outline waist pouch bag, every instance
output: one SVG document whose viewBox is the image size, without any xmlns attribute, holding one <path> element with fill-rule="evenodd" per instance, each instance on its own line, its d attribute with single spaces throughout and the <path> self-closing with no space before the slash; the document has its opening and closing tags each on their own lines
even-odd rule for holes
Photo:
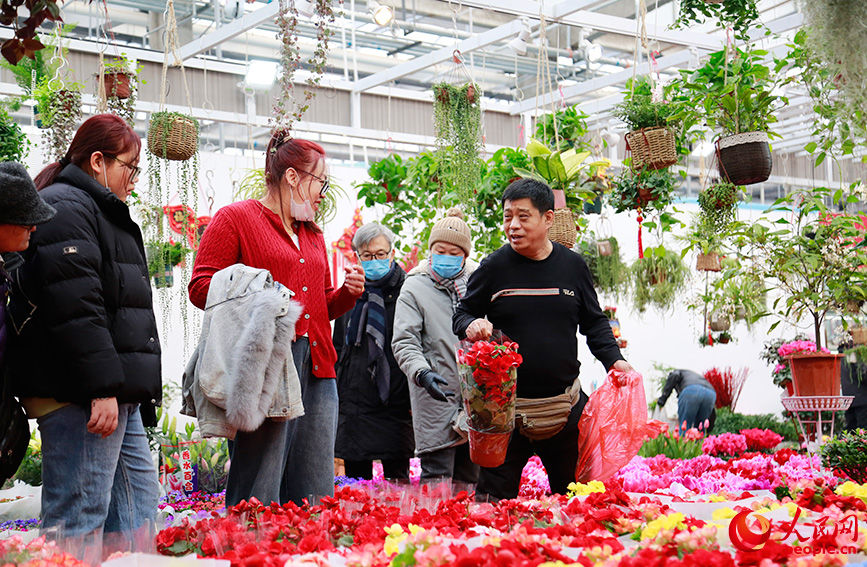
<svg viewBox="0 0 867 567">
<path fill-rule="evenodd" d="M 547 439 L 557 434 L 565 427 L 572 409 L 580 398 L 581 386 L 580 381 L 577 377 L 565 393 L 554 397 L 544 398 L 516 398 L 516 427 L 521 434 L 530 439 L 535 441 Z"/>
</svg>

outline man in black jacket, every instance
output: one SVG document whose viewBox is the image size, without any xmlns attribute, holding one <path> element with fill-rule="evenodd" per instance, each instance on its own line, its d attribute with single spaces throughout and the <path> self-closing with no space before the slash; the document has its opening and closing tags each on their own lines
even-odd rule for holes
<svg viewBox="0 0 867 567">
<path fill-rule="evenodd" d="M 589 270 L 580 256 L 549 240 L 546 234 L 553 223 L 554 195 L 548 185 L 532 179 L 522 179 L 512 183 L 503 193 L 504 229 L 510 242 L 486 258 L 469 280 L 467 292 L 453 317 L 453 330 L 459 337 L 471 340 L 487 340 L 495 327 L 517 343 L 524 361 L 518 370 L 517 393 L 518 398 L 542 399 L 558 397 L 569 391 L 575 392 L 571 412 L 563 416 L 565 426 L 551 437 L 532 439 L 516 432 L 512 436 L 504 463 L 498 467 L 482 468 L 477 489 L 478 497 L 513 498 L 518 495 L 521 473 L 529 457 L 538 454 L 548 473 L 551 488 L 554 493 L 565 493 L 569 483 L 574 481 L 578 452 L 578 422 L 588 397 L 580 390 L 577 331 L 585 335 L 591 352 L 608 370 L 632 371 L 620 352 L 607 319 L 600 309 Z"/>
</svg>

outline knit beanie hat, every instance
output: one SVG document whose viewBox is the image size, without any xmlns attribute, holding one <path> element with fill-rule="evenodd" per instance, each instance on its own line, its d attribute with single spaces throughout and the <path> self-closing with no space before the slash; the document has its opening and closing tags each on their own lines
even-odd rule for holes
<svg viewBox="0 0 867 567">
<path fill-rule="evenodd" d="M 463 219 L 463 213 L 458 207 L 452 207 L 446 213 L 446 217 L 435 223 L 431 231 L 429 239 L 429 249 L 437 242 L 444 242 L 456 245 L 462 249 L 469 256 L 471 248 L 471 231 L 469 227 Z"/>
<path fill-rule="evenodd" d="M 44 202 L 38 194 L 33 181 L 22 164 L 15 162 L 2 162 L 0 166 L 0 224 L 6 224 L 26 226 L 42 224 L 53 218 L 56 212 L 54 208 Z"/>
</svg>

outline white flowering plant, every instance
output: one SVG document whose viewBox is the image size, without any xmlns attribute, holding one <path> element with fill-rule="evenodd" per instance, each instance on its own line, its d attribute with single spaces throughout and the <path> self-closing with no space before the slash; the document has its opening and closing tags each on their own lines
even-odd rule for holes
<svg viewBox="0 0 867 567">
<path fill-rule="evenodd" d="M 843 311 L 847 301 L 865 297 L 867 275 L 864 268 L 867 264 L 867 248 L 861 246 L 865 217 L 836 210 L 847 205 L 854 197 L 845 197 L 842 190 L 835 191 L 819 188 L 796 191 L 776 200 L 755 223 L 737 222 L 734 232 L 738 243 L 750 255 L 765 277 L 774 279 L 783 295 L 774 301 L 770 311 L 781 320 L 772 325 L 771 331 L 783 320 L 795 324 L 808 315 L 812 320 L 817 346 L 821 347 L 821 327 L 827 314 L 832 311 Z"/>
</svg>

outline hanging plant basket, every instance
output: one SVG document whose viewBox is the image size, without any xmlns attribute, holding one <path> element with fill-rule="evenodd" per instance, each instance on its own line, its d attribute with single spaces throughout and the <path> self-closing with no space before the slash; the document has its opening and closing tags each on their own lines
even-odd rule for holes
<svg viewBox="0 0 867 567">
<path fill-rule="evenodd" d="M 696 269 L 700 271 L 706 271 L 717 272 L 721 271 L 721 265 L 719 257 L 717 253 L 712 252 L 707 254 L 702 253 L 698 254 L 697 258 Z"/>
<path fill-rule="evenodd" d="M 769 178 L 772 170 L 772 162 L 767 132 L 749 132 L 725 137 L 717 140 L 716 145 L 720 174 L 735 185 L 741 186 L 764 182 Z"/>
<path fill-rule="evenodd" d="M 625 136 L 628 150 L 632 152 L 632 169 L 647 169 L 656 170 L 665 168 L 677 163 L 676 140 L 675 134 L 671 129 L 664 127 L 657 127 L 653 128 L 646 128 L 630 132 Z"/>
<path fill-rule="evenodd" d="M 154 284 L 155 288 L 165 288 L 172 287 L 174 282 L 173 266 L 170 264 L 166 264 L 164 270 L 153 276 Z"/>
<path fill-rule="evenodd" d="M 656 196 L 654 196 L 651 189 L 644 187 L 639 187 L 638 190 L 639 197 L 638 200 L 639 205 L 644 206 L 648 203 L 656 200 Z"/>
<path fill-rule="evenodd" d="M 725 331 L 729 330 L 731 324 L 730 319 L 726 316 L 714 312 L 711 316 L 709 324 L 711 331 L 718 332 Z"/>
<path fill-rule="evenodd" d="M 548 232 L 548 236 L 549 240 L 559 243 L 571 249 L 575 244 L 577 240 L 577 230 L 573 214 L 571 209 L 567 207 L 555 209 L 553 223 Z"/>
<path fill-rule="evenodd" d="M 601 214 L 603 206 L 602 195 L 597 193 L 597 194 L 593 201 L 585 201 L 583 205 L 583 210 L 585 214 Z"/>
<path fill-rule="evenodd" d="M 795 396 L 841 396 L 840 365 L 839 359 L 844 355 L 824 353 L 812 353 L 810 354 L 798 354 L 786 357 L 792 371 Z"/>
<path fill-rule="evenodd" d="M 611 256 L 613 252 L 613 248 L 612 244 L 610 240 L 604 239 L 606 240 L 600 240 L 596 242 L 597 251 L 600 256 Z"/>
<path fill-rule="evenodd" d="M 849 331 L 852 337 L 854 343 L 858 345 L 862 345 L 867 344 L 867 327 L 851 327 Z"/>
<path fill-rule="evenodd" d="M 106 96 L 121 99 L 126 99 L 130 97 L 131 93 L 131 89 L 130 84 L 131 78 L 129 74 L 124 72 L 105 72 L 104 79 Z"/>
<path fill-rule="evenodd" d="M 198 146 L 198 122 L 192 117 L 172 112 L 156 112 L 152 114 L 147 136 L 148 150 L 155 156 L 170 160 L 185 161 L 189 159 L 196 153 Z"/>
</svg>

